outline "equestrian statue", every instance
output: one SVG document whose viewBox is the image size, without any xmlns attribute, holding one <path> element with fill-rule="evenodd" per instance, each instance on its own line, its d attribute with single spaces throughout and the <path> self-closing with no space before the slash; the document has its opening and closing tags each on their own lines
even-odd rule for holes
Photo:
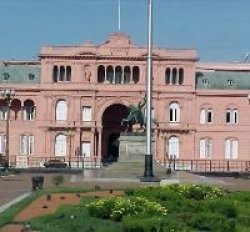
<svg viewBox="0 0 250 232">
<path fill-rule="evenodd" d="M 127 118 L 122 119 L 121 124 L 122 126 L 126 126 L 126 128 L 125 132 L 131 132 L 132 130 L 133 125 L 137 124 L 141 124 L 140 125 L 141 128 L 145 127 L 145 121 L 143 107 L 145 106 L 146 102 L 146 96 L 145 96 L 142 103 L 141 101 L 137 104 L 139 105 L 129 105 L 131 106 L 127 107 L 129 112 Z"/>
</svg>

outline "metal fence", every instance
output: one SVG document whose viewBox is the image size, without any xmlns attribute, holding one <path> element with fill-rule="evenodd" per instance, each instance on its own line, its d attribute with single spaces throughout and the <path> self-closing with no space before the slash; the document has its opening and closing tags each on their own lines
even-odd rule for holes
<svg viewBox="0 0 250 232">
<path fill-rule="evenodd" d="M 96 156 L 92 157 L 81 157 L 83 156 L 75 157 L 77 156 L 71 157 L 42 157 L 22 156 L 18 156 L 14 157 L 10 157 L 10 166 L 17 168 L 45 168 L 44 163 L 50 160 L 59 160 L 64 163 L 66 163 L 68 167 L 77 169 L 86 168 L 100 168 L 101 164 L 101 157 Z"/>
<path fill-rule="evenodd" d="M 166 167 L 170 167 L 174 170 L 182 170 L 198 172 L 249 172 L 250 170 L 250 161 L 242 160 L 243 161 L 235 160 L 181 160 L 177 159 L 175 160 L 171 160 L 166 162 Z"/>
</svg>

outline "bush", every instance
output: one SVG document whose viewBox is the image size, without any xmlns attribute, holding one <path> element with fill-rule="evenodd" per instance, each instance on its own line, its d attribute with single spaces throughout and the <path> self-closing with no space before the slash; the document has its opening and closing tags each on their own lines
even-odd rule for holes
<svg viewBox="0 0 250 232">
<path fill-rule="evenodd" d="M 200 214 L 195 214 L 188 224 L 191 227 L 199 231 L 210 231 L 215 232 L 213 231 L 228 232 L 234 232 L 235 230 L 235 221 L 231 219 L 228 219 L 222 215 L 213 213 L 198 213 Z"/>
<path fill-rule="evenodd" d="M 57 186 L 63 183 L 64 181 L 64 176 L 62 175 L 57 175 L 53 177 L 52 180 L 53 184 Z"/>
<path fill-rule="evenodd" d="M 131 215 L 139 217 L 143 217 L 162 216 L 166 215 L 167 211 L 165 207 L 161 206 L 159 203 L 151 201 L 143 197 L 112 197 L 100 200 L 91 203 L 86 206 L 88 207 L 90 216 L 106 219 L 111 219 L 115 221 L 121 221 L 124 216 Z"/>
<path fill-rule="evenodd" d="M 213 212 L 219 213 L 229 218 L 236 218 L 238 213 L 236 208 L 232 202 L 225 200 L 220 200 L 222 199 L 214 201 L 208 203 L 208 209 L 209 209 Z"/>
<path fill-rule="evenodd" d="M 178 222 L 173 218 L 161 218 L 157 217 L 145 218 L 135 218 L 130 216 L 125 218 L 123 222 L 123 226 L 124 232 L 175 232 L 191 232 L 192 230 L 184 225 L 184 224 Z"/>
</svg>

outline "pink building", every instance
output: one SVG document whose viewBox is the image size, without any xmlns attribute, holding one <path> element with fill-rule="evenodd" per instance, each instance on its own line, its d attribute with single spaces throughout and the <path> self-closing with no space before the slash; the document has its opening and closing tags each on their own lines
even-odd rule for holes
<svg viewBox="0 0 250 232">
<path fill-rule="evenodd" d="M 1 61 L 0 66 L 0 89 L 14 89 L 16 94 L 11 103 L 10 128 L 9 138 L 10 144 L 9 155 L 10 162 L 18 167 L 33 167 L 42 166 L 45 160 L 52 159 L 60 159 L 70 163 L 72 167 L 81 167 L 83 156 L 85 165 L 99 167 L 102 160 L 118 157 L 119 151 L 117 139 L 124 128 L 120 126 L 121 119 L 128 115 L 127 105 L 136 104 L 143 99 L 145 93 L 146 65 L 146 59 L 147 51 L 146 47 L 138 47 L 124 34 L 118 33 L 110 36 L 104 44 L 94 45 L 89 42 L 79 46 L 43 46 L 40 55 L 40 61 L 33 62 Z M 250 63 L 199 63 L 196 49 L 174 49 L 153 47 L 153 115 L 157 122 L 154 128 L 155 150 L 154 159 L 162 163 L 166 162 L 170 157 L 183 162 L 178 164 L 180 168 L 189 168 L 193 163 L 184 163 L 183 160 L 204 161 L 232 161 L 238 164 L 250 160 L 250 125 L 249 121 L 250 109 Z M 5 100 L 0 99 L 0 153 L 5 156 L 7 106 Z"/>
</svg>

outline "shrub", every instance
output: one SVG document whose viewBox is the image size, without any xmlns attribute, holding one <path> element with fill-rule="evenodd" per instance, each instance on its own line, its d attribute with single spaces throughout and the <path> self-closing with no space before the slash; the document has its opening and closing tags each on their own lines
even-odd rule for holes
<svg viewBox="0 0 250 232">
<path fill-rule="evenodd" d="M 221 199 L 219 200 L 215 200 L 211 202 L 208 203 L 208 209 L 209 209 L 213 212 L 219 213 L 229 218 L 236 218 L 238 213 L 236 208 L 232 202 L 225 200 L 221 200 Z"/>
<path fill-rule="evenodd" d="M 199 231 L 211 231 L 230 232 L 234 232 L 235 230 L 235 221 L 231 219 L 228 219 L 222 215 L 213 213 L 198 213 L 200 214 L 195 214 L 188 224 L 190 226 L 195 229 Z"/>
<path fill-rule="evenodd" d="M 161 218 L 157 217 L 145 218 L 135 218 L 131 216 L 125 218 L 123 222 L 123 226 L 124 232 L 175 232 L 191 232 L 192 230 L 184 225 L 184 224 L 178 222 L 173 218 L 166 218 L 168 217 Z"/>
<path fill-rule="evenodd" d="M 161 206 L 159 203 L 151 201 L 143 197 L 112 197 L 104 199 L 89 203 L 87 207 L 91 216 L 106 219 L 111 219 L 115 221 L 121 221 L 124 216 L 131 215 L 139 217 L 143 217 L 162 216 L 166 215 L 167 211 L 165 207 Z"/>
<path fill-rule="evenodd" d="M 62 175 L 57 175 L 53 177 L 52 180 L 53 184 L 57 186 L 63 183 L 64 181 L 64 176 Z"/>
</svg>

